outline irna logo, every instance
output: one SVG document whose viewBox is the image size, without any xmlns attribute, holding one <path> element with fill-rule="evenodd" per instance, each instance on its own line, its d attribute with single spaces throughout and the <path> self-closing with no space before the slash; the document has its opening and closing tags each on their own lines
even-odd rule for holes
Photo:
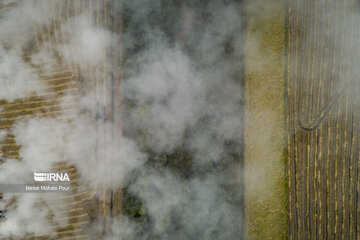
<svg viewBox="0 0 360 240">
<path fill-rule="evenodd" d="M 35 181 L 48 182 L 56 182 L 60 181 L 62 182 L 66 181 L 68 182 L 70 181 L 69 174 L 67 173 L 38 173 L 34 172 L 34 179 Z"/>
</svg>

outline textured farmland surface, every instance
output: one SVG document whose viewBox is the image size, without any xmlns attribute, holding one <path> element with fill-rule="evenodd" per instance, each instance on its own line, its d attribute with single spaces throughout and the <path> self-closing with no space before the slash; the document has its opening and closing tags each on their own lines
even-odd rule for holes
<svg viewBox="0 0 360 240">
<path fill-rule="evenodd" d="M 119 56 L 113 56 L 110 48 L 106 52 L 108 60 L 95 68 L 89 68 L 86 73 L 80 74 L 77 64 L 64 64 L 61 60 L 54 58 L 57 67 L 49 72 L 40 65 L 36 66 L 32 65 L 30 61 L 32 53 L 45 46 L 50 52 L 54 50 L 56 44 L 66 43 L 68 39 L 60 29 L 60 25 L 72 17 L 81 14 L 85 10 L 94 13 L 94 22 L 97 27 L 102 27 L 117 31 L 120 25 L 110 17 L 112 6 L 99 0 L 85 0 L 81 1 L 61 0 L 60 5 L 50 24 L 43 26 L 33 26 L 35 37 L 28 49 L 24 50 L 24 60 L 36 69 L 46 91 L 42 94 L 29 96 L 26 100 L 17 100 L 13 102 L 0 101 L 0 129 L 10 129 L 15 121 L 25 116 L 30 117 L 40 117 L 49 118 L 54 117 L 66 119 L 79 113 L 78 103 L 85 85 L 87 90 L 96 90 L 97 113 L 94 117 L 94 126 L 97 130 L 97 141 L 111 141 L 110 129 L 105 129 L 103 119 L 115 121 L 114 116 L 114 104 L 106 107 L 105 102 L 114 103 L 112 92 L 118 90 L 119 78 L 115 73 L 110 79 L 106 74 L 114 62 L 118 60 Z M 55 225 L 57 239 L 89 239 L 89 235 L 85 230 L 91 220 L 97 219 L 104 233 L 109 232 L 110 216 L 117 216 L 121 210 L 121 192 L 112 192 L 105 186 L 98 186 L 97 190 L 102 192 L 103 200 L 99 202 L 94 199 L 94 193 L 78 183 L 78 177 L 75 167 L 66 163 L 65 161 L 54 165 L 54 170 L 61 172 L 71 172 L 72 194 L 54 198 L 54 202 L 59 201 L 58 205 L 52 210 L 57 212 L 56 216 L 67 220 L 67 225 Z M 15 158 L 22 158 L 19 154 L 21 146 L 16 143 L 14 136 L 9 133 L 0 144 L 0 148 L 4 153 L 4 157 Z M 101 149 L 94 149 L 94 155 L 100 163 L 102 158 L 106 157 L 106 153 Z M 70 93 L 72 96 L 65 106 L 60 105 L 61 97 Z M 10 5 L 5 8 L 0 9 L 0 17 L 7 11 L 17 5 Z M 36 1 L 37 7 L 42 8 L 44 1 Z M 49 221 L 53 222 L 53 216 L 49 216 Z M 28 235 L 29 239 L 38 238 Z M 113 81 L 117 76 L 117 83 Z M 62 219 L 55 219 L 57 223 Z M 47 239 L 46 235 L 40 239 Z"/>
<path fill-rule="evenodd" d="M 359 80 L 356 73 L 358 67 L 359 53 L 357 44 L 359 37 L 358 1 L 322 0 L 310 1 L 290 0 L 288 6 L 288 33 L 287 94 L 288 151 L 289 203 L 290 239 L 360 239 L 359 225 L 360 209 L 358 205 L 359 183 L 358 163 L 359 159 L 359 112 L 357 104 L 359 100 Z"/>
<path fill-rule="evenodd" d="M 285 59 L 285 6 L 286 1 L 280 0 L 266 1 L 265 7 L 266 11 L 259 11 L 259 7 L 265 4 L 262 0 L 249 0 L 246 7 L 247 11 L 246 44 L 246 77 L 245 88 L 246 94 L 245 117 L 245 189 L 245 211 L 246 239 L 280 239 L 286 239 L 288 234 L 287 219 L 287 205 L 286 176 L 284 155 L 286 134 L 284 109 L 285 77 L 284 79 Z"/>
</svg>

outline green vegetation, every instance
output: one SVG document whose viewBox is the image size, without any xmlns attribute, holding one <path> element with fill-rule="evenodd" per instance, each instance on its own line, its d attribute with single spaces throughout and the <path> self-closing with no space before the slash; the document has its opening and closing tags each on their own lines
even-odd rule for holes
<svg viewBox="0 0 360 240">
<path fill-rule="evenodd" d="M 259 1 L 247 1 L 246 64 L 246 83 L 245 132 L 245 219 L 247 239 L 287 239 L 288 220 L 287 203 L 286 154 L 285 148 L 286 130 L 284 110 L 285 74 L 285 0 L 272 0 L 267 2 Z"/>
</svg>

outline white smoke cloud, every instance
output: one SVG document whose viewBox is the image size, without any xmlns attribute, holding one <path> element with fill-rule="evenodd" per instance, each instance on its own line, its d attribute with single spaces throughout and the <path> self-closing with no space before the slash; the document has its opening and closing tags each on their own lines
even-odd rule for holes
<svg viewBox="0 0 360 240">
<path fill-rule="evenodd" d="M 17 51 L 13 50 L 8 51 L 0 46 L 0 82 L 1 88 L 0 95 L 0 99 L 5 99 L 10 102 L 15 100 L 28 97 L 31 94 L 39 93 L 43 92 L 43 87 L 37 75 L 34 70 L 27 64 L 26 64 Z"/>
<path fill-rule="evenodd" d="M 125 2 L 124 7 L 141 10 L 133 14 L 133 20 L 128 26 L 143 25 L 146 44 L 143 50 L 125 60 L 125 73 L 122 87 L 125 100 L 133 101 L 137 107 L 122 111 L 123 126 L 117 126 L 105 116 L 94 119 L 98 114 L 97 103 L 110 108 L 110 100 L 98 99 L 86 72 L 91 68 L 102 66 L 109 56 L 108 50 L 120 38 L 103 27 L 95 27 L 92 13 L 87 12 L 69 19 L 60 28 L 69 39 L 55 47 L 65 63 L 80 66 L 80 74 L 84 79 L 84 86 L 79 97 L 78 111 L 73 115 L 61 115 L 51 118 L 30 117 L 16 121 L 12 129 L 16 142 L 21 145 L 20 154 L 21 161 L 9 159 L 1 166 L 2 179 L 17 171 L 14 181 L 22 181 L 25 173 L 35 171 L 49 171 L 54 163 L 66 161 L 76 166 L 81 182 L 91 186 L 105 184 L 115 189 L 128 185 L 129 191 L 141 198 L 154 228 L 148 232 L 139 230 L 136 223 L 124 216 L 114 222 L 111 240 L 123 237 L 146 239 L 157 237 L 161 239 L 234 239 L 239 233 L 238 221 L 234 221 L 234 212 L 241 212 L 227 197 L 222 185 L 225 181 L 213 172 L 198 174 L 198 166 L 222 162 L 227 152 L 225 146 L 227 141 L 238 141 L 241 136 L 241 87 L 234 79 L 240 65 L 241 46 L 234 45 L 231 60 L 224 57 L 224 46 L 229 39 L 234 42 L 240 41 L 237 26 L 241 19 L 237 10 L 239 5 L 229 4 L 206 4 L 206 12 L 214 12 L 202 27 L 194 15 L 185 20 L 189 29 L 183 33 L 187 40 L 181 43 L 171 44 L 160 28 L 152 28 L 147 21 L 154 6 L 143 1 Z M 21 224 L 31 220 L 33 213 L 28 211 L 22 212 L 25 207 L 31 207 L 33 200 L 20 195 L 15 209 L 6 224 L 0 223 L 3 236 L 22 236 L 27 233 L 42 234 L 52 229 L 46 222 L 34 222 L 32 227 L 17 231 Z M 189 179 L 185 179 L 175 170 L 157 171 L 144 168 L 144 163 L 151 163 L 146 148 L 159 154 L 163 153 L 170 154 L 180 148 L 192 154 Z M 11 63 L 11 54 L 7 53 L 8 65 L 18 67 L 3 77 L 7 81 L 18 74 L 19 83 L 9 82 L 9 88 L 15 89 L 2 97 L 10 101 L 25 97 L 41 88 L 37 86 L 29 90 L 22 81 L 28 81 L 32 72 L 35 83 L 38 77 L 23 61 L 19 50 Z M 14 15 L 24 13 L 32 24 L 23 24 L 24 32 L 21 36 L 0 37 L 0 42 L 13 42 L 17 46 L 24 46 L 32 37 L 32 25 L 44 25 L 51 17 L 51 10 L 41 18 L 36 3 L 26 10 L 25 3 L 14 10 Z M 56 62 L 45 63 L 53 57 L 53 52 L 44 44 L 31 57 L 31 62 L 49 72 L 57 67 Z M 130 31 L 125 31 L 123 41 L 124 48 L 133 47 L 137 41 Z M 4 23 L 10 30 L 24 20 L 8 17 Z M 64 95 L 60 102 L 63 109 L 74 96 Z M 135 170 L 142 173 L 139 179 L 126 181 Z M 146 134 L 144 142 L 139 141 L 135 133 L 138 129 Z M 109 81 L 110 71 L 102 69 L 105 73 L 102 80 Z M 45 4 L 41 8 L 50 9 L 54 8 Z M 124 66 L 115 66 L 117 71 Z M 45 230 L 38 229 L 42 224 Z M 194 50 L 189 52 L 186 47 Z"/>
<path fill-rule="evenodd" d="M 137 193 L 141 198 L 145 199 L 146 208 L 149 212 L 148 214 L 153 218 L 154 224 L 154 235 L 166 239 L 229 239 L 236 238 L 237 230 L 240 227 L 236 225 L 238 221 L 233 221 L 230 217 L 235 209 L 223 199 L 223 194 L 221 189 L 218 185 L 219 182 L 217 177 L 209 175 L 204 179 L 196 178 L 189 180 L 182 180 L 171 174 L 154 174 L 150 173 L 149 175 L 135 183 L 131 188 L 132 191 Z M 221 231 L 224 227 L 228 231 Z M 144 236 L 140 239 L 149 239 Z M 170 222 L 176 222 L 176 224 L 170 224 Z M 178 232 L 177 228 L 182 230 Z"/>
<path fill-rule="evenodd" d="M 18 239 L 23 237 L 28 234 L 32 234 L 36 236 L 40 236 L 45 234 L 49 234 L 49 238 L 54 237 L 55 233 L 53 228 L 48 220 L 48 211 L 46 208 L 40 209 L 42 208 L 37 207 L 40 198 L 38 194 L 29 194 L 21 194 L 11 197 L 16 197 L 16 206 L 11 208 L 8 212 L 6 221 L 2 221 L 0 225 L 0 237 L 10 239 L 8 238 L 13 238 Z M 11 201 L 12 198 L 9 198 L 8 201 Z"/>
<path fill-rule="evenodd" d="M 61 30 L 65 35 L 70 36 L 70 40 L 68 43 L 58 46 L 58 48 L 63 57 L 63 59 L 67 62 L 79 65 L 84 70 L 86 70 L 86 67 L 98 65 L 102 63 L 106 60 L 106 51 L 110 46 L 112 42 L 114 37 L 111 32 L 102 27 L 97 27 L 94 21 L 94 17 L 89 13 L 87 13 L 72 18 L 64 24 L 62 25 Z"/>
<path fill-rule="evenodd" d="M 2 140 L 6 137 L 7 133 L 8 132 L 4 129 L 0 130 L 0 140 Z M 2 110 L 1 108 L 0 111 Z"/>
<path fill-rule="evenodd" d="M 1 100 L 13 101 L 17 99 L 26 98 L 31 94 L 38 94 L 44 92 L 43 84 L 39 81 L 39 77 L 35 69 L 30 66 L 24 59 L 27 53 L 24 49 L 27 49 L 32 42 L 36 30 L 35 26 L 42 26 L 50 21 L 56 2 L 52 2 L 47 4 L 42 4 L 36 5 L 34 1 L 30 0 L 31 1 L 22 1 L 14 7 L 13 7 L 2 16 L 0 23 L 0 83 L 1 87 L 0 96 Z M 15 1 L 6 1 L 2 3 L 6 5 Z"/>
<path fill-rule="evenodd" d="M 137 102 L 138 105 L 146 107 L 144 111 L 132 111 L 131 120 L 136 122 L 136 125 L 145 127 L 150 137 L 150 146 L 157 151 L 163 151 L 170 152 L 180 145 L 182 142 L 186 128 L 195 125 L 200 116 L 199 112 L 203 110 L 201 107 L 205 105 L 204 99 L 205 95 L 204 89 L 205 85 L 204 81 L 196 75 L 196 73 L 192 68 L 189 58 L 182 52 L 176 49 L 162 48 L 164 49 L 154 49 L 140 56 L 140 59 L 136 62 L 136 66 L 141 66 L 140 70 L 129 78 L 125 84 L 124 91 L 125 96 Z"/>
<path fill-rule="evenodd" d="M 54 11 L 59 1 L 44 1 L 36 3 L 36 1 L 32 0 L 26 1 L 20 1 L 16 6 L 11 8 L 5 12 L 1 19 L 0 24 L 0 45 L 16 49 L 21 50 L 26 47 L 33 40 L 34 34 L 35 26 L 42 26 L 48 23 L 54 15 Z"/>
<path fill-rule="evenodd" d="M 129 139 L 123 136 L 120 129 L 114 129 L 115 140 L 107 139 L 107 143 L 96 140 L 98 137 L 92 114 L 85 113 L 73 117 L 69 116 L 67 120 L 54 118 L 34 118 L 18 121 L 13 128 L 13 132 L 16 142 L 22 146 L 19 153 L 23 163 L 31 167 L 32 171 L 50 171 L 54 163 L 58 163 L 65 160 L 75 165 L 82 177 L 89 185 L 94 186 L 98 183 L 101 184 L 108 184 L 113 183 L 115 187 L 120 187 L 125 174 L 141 164 L 143 162 L 145 155 L 139 151 L 135 144 Z M 104 129 L 110 129 L 111 122 L 107 121 L 104 125 Z M 88 97 L 84 97 L 81 104 L 88 105 L 84 101 Z M 88 110 L 85 108 L 80 108 L 80 112 Z M 118 145 L 113 145 L 111 141 L 118 142 Z M 96 149 L 99 149 L 97 155 L 100 157 L 96 158 Z M 102 156 L 106 153 L 106 157 Z"/>
<path fill-rule="evenodd" d="M 220 9 L 217 14 L 208 19 L 208 23 L 201 27 L 201 33 L 196 33 L 197 39 L 190 35 L 186 43 L 196 50 L 193 57 L 178 45 L 171 46 L 158 30 L 151 31 L 146 26 L 144 31 L 150 31 L 148 35 L 149 47 L 129 61 L 129 69 L 125 69 L 128 77 L 124 83 L 124 95 L 133 101 L 143 110 L 131 112 L 131 123 L 143 129 L 150 137 L 146 142 L 153 150 L 161 152 L 170 152 L 184 144 L 184 138 L 186 133 L 188 138 L 187 148 L 195 152 L 199 162 L 218 161 L 224 150 L 224 142 L 228 140 L 236 140 L 240 138 L 242 129 L 240 106 L 242 97 L 240 84 L 234 81 L 235 74 L 241 64 L 239 60 L 242 56 L 241 47 L 236 44 L 241 41 L 241 36 L 238 32 L 239 25 L 229 23 L 242 22 L 234 4 L 218 4 L 206 6 L 209 12 L 215 9 Z M 230 39 L 235 42 L 232 59 L 224 59 L 223 45 Z M 186 19 L 184 21 L 194 21 L 193 32 L 196 28 L 196 20 Z"/>
<path fill-rule="evenodd" d="M 32 171 L 31 173 L 30 168 L 26 163 L 22 162 L 17 159 L 5 159 L 5 160 L 2 164 L 0 170 L 0 184 L 14 184 L 18 183 L 18 184 L 26 182 L 29 180 L 29 176 L 31 177 Z"/>
</svg>

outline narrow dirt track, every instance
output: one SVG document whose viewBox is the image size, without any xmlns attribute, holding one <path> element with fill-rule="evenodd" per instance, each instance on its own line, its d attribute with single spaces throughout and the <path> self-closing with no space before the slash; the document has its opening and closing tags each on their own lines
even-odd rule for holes
<svg viewBox="0 0 360 240">
<path fill-rule="evenodd" d="M 322 0 L 311 1 L 292 0 L 288 2 L 287 22 L 288 26 L 287 71 L 287 93 L 288 161 L 290 239 L 360 239 L 358 224 L 360 220 L 360 209 L 358 205 L 359 181 L 358 161 L 359 157 L 359 112 L 358 108 L 359 98 L 359 84 L 360 78 L 356 75 L 359 52 L 357 45 L 359 34 L 359 19 L 358 15 L 359 5 L 358 1 Z"/>
</svg>

